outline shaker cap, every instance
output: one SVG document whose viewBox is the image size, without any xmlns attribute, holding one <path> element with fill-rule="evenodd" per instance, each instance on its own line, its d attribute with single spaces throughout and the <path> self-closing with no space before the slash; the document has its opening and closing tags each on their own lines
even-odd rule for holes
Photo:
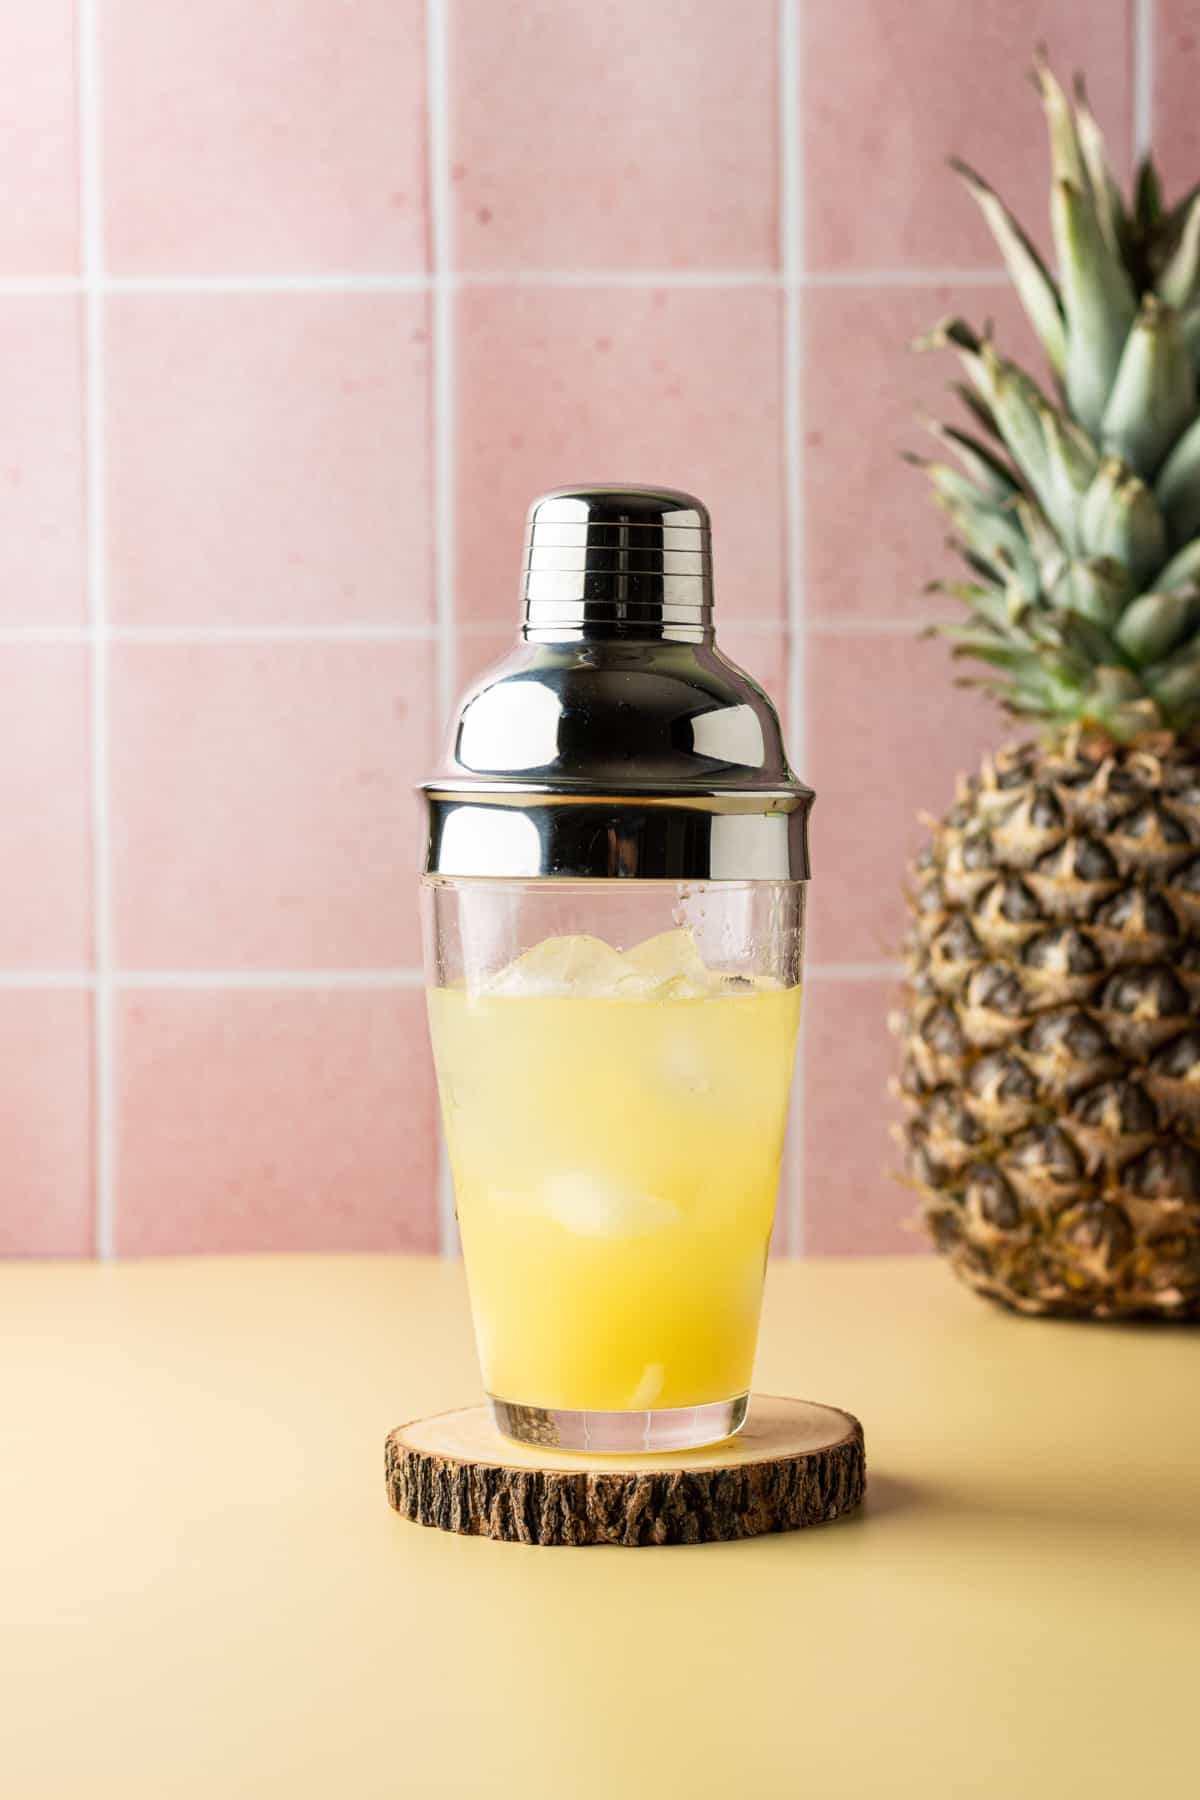
<svg viewBox="0 0 1200 1800">
<path fill-rule="evenodd" d="M 524 626 L 528 632 L 545 632 L 587 623 L 593 627 L 646 624 L 661 620 L 702 633 L 712 622 L 711 530 L 707 508 L 691 495 L 670 489 L 583 487 L 556 489 L 534 501 L 527 516 L 523 565 Z"/>
<path fill-rule="evenodd" d="M 425 872 L 457 877 L 707 879 L 808 879 L 807 819 L 814 795 L 788 765 L 777 713 L 758 683 L 722 655 L 714 640 L 710 520 L 706 506 L 692 495 L 665 488 L 585 485 L 554 490 L 535 501 L 528 514 L 521 582 L 522 622 L 516 647 L 467 691 L 454 716 L 440 769 L 422 788 L 426 806 Z"/>
</svg>

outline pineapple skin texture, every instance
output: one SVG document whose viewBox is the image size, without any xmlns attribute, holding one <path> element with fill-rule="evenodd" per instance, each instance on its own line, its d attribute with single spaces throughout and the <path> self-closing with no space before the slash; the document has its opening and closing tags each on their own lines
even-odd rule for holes
<svg viewBox="0 0 1200 1800">
<path fill-rule="evenodd" d="M 902 1042 L 903 1141 L 907 1170 L 935 1245 L 968 1286 L 1022 1313 L 1096 1318 L 1200 1319 L 1200 751 L 1167 741 L 1151 751 L 1076 741 L 1056 750 L 1027 744 L 1001 751 L 966 782 L 911 869 L 904 1006 L 895 1023 Z"/>
</svg>

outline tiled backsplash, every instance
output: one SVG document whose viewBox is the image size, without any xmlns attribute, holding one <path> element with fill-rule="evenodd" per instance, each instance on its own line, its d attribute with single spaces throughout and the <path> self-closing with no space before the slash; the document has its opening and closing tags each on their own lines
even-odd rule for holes
<svg viewBox="0 0 1200 1800">
<path fill-rule="evenodd" d="M 1200 31 L 1182 0 L 390 0 L 13 0 L 0 20 L 7 97 L 0 128 L 0 640 L 0 1145 L 0 1254 L 438 1246 L 438 1138 L 417 968 L 415 781 L 428 764 L 449 698 L 511 632 L 523 510 L 538 489 L 574 478 L 661 481 L 697 490 L 714 509 L 724 646 L 763 678 L 783 709 L 796 761 L 818 787 L 807 1040 L 778 1242 L 825 1252 L 904 1248 L 905 1194 L 889 1181 L 886 1014 L 901 923 L 900 878 L 920 810 L 945 806 L 956 776 L 1005 728 L 949 680 L 944 650 L 918 640 L 925 581 L 944 566 L 939 522 L 895 451 L 920 440 L 914 410 L 940 405 L 949 370 L 907 350 L 914 333 L 951 308 L 1019 330 L 989 239 L 942 163 L 951 148 L 978 164 L 1035 220 L 1044 215 L 1044 148 L 1023 69 L 1038 39 L 1062 68 L 1085 64 L 1095 105 L 1118 144 L 1153 136 L 1176 186 L 1196 173 Z"/>
</svg>

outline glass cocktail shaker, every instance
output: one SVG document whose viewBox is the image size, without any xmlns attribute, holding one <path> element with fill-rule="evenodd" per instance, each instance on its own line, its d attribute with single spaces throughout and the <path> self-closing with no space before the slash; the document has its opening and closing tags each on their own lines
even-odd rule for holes
<svg viewBox="0 0 1200 1800">
<path fill-rule="evenodd" d="M 423 910 L 429 1010 L 437 1073 L 480 1360 L 497 1425 L 517 1439 L 584 1451 L 665 1450 L 710 1443 L 737 1431 L 746 1413 L 799 1016 L 810 790 L 791 775 L 772 703 L 714 644 L 709 514 L 696 498 L 671 491 L 580 487 L 546 494 L 528 514 L 522 631 L 513 652 L 472 686 L 455 716 L 442 768 L 423 788 L 427 817 Z"/>
</svg>

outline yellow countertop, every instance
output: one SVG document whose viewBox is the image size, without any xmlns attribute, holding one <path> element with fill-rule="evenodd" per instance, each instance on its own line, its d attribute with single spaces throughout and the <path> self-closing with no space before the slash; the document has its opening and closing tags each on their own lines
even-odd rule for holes
<svg viewBox="0 0 1200 1800">
<path fill-rule="evenodd" d="M 419 1258 L 203 1258 L 116 1266 L 7 1265 L 0 1272 L 0 1789 L 10 1800 L 354 1800 L 431 1795 L 623 1800 L 673 1796 L 1071 1800 L 1189 1791 L 1200 1778 L 1195 1745 L 1200 1646 L 1200 1331 L 1036 1323 L 991 1310 L 925 1260 L 778 1264 L 771 1271 L 757 1386 L 845 1405 L 865 1422 L 871 1489 L 862 1513 L 828 1528 L 735 1544 L 633 1551 L 540 1549 L 446 1536 L 401 1522 L 385 1504 L 383 1435 L 407 1417 L 473 1400 L 478 1390 L 460 1269 Z"/>
</svg>

